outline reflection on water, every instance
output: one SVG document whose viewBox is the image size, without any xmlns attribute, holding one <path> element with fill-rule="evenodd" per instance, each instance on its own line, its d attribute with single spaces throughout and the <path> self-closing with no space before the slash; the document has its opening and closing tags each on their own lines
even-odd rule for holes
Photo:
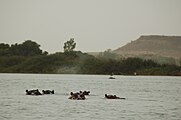
<svg viewBox="0 0 181 120">
<path fill-rule="evenodd" d="M 59 119 L 88 120 L 98 120 L 102 119 L 107 120 L 116 120 L 120 119 L 129 120 L 166 120 L 164 119 L 173 120 L 177 120 L 181 118 L 181 81 L 180 77 L 146 76 L 116 76 L 115 75 L 116 79 L 108 79 L 109 76 L 103 75 L 67 75 L 23 74 L 0 74 L 0 120 L 55 120 Z M 36 89 L 38 88 L 39 90 L 48 89 L 55 90 L 55 94 L 53 95 L 31 96 L 25 95 L 25 89 Z M 90 90 L 91 92 L 90 96 L 86 96 L 87 99 L 79 101 L 73 100 L 68 99 L 70 91 L 76 92 L 81 90 Z M 109 100 L 104 98 L 104 94 L 115 94 L 121 97 L 126 97 L 126 100 L 116 99 L 118 100 Z"/>
</svg>

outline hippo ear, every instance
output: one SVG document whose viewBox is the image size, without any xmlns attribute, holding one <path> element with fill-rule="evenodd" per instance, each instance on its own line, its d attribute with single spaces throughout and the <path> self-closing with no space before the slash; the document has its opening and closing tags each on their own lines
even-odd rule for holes
<svg viewBox="0 0 181 120">
<path fill-rule="evenodd" d="M 54 94 L 54 90 L 52 90 L 52 94 Z"/>
</svg>

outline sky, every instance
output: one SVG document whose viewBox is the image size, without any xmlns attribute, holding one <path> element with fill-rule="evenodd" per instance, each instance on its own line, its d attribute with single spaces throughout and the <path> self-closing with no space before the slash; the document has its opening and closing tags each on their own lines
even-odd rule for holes
<svg viewBox="0 0 181 120">
<path fill-rule="evenodd" d="M 5 43 L 9 44 L 22 43 L 26 40 L 31 40 L 36 42 L 40 45 L 43 51 L 48 51 L 49 53 L 62 52 L 64 43 L 74 37 L 76 44 L 76 49 L 74 50 L 79 50 L 83 52 L 102 52 L 108 49 L 114 50 L 125 45 L 130 42 L 137 39 L 142 35 L 158 35 L 181 36 L 181 0 L 0 0 L 0 43 Z"/>
</svg>

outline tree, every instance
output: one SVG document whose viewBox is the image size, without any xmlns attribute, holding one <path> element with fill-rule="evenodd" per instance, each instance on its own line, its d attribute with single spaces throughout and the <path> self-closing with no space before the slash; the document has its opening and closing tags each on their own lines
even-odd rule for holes
<svg viewBox="0 0 181 120">
<path fill-rule="evenodd" d="M 10 47 L 9 44 L 0 43 L 0 56 L 4 56 L 10 54 L 8 52 Z"/>
<path fill-rule="evenodd" d="M 9 44 L 1 43 L 0 43 L 0 50 L 10 49 L 8 48 L 10 47 Z"/>
<path fill-rule="evenodd" d="M 107 59 L 116 59 L 116 54 L 111 51 L 111 49 L 107 49 L 106 51 L 100 53 L 99 56 L 100 58 Z"/>
<path fill-rule="evenodd" d="M 35 42 L 31 41 L 32 40 L 28 40 L 22 43 L 23 44 L 18 44 L 16 43 L 15 45 L 11 45 L 10 50 L 10 54 L 13 55 L 29 56 L 42 55 L 42 50 L 40 49 L 40 45 Z"/>
<path fill-rule="evenodd" d="M 42 54 L 42 50 L 40 49 L 40 45 L 35 42 L 31 41 L 32 40 L 28 40 L 24 42 L 22 43 L 24 44 L 20 45 L 20 48 L 24 51 L 21 51 L 23 55 L 27 56 L 40 55 Z"/>
<path fill-rule="evenodd" d="M 71 52 L 75 49 L 76 43 L 74 42 L 74 38 L 71 38 L 70 40 L 64 43 L 64 52 Z"/>
</svg>

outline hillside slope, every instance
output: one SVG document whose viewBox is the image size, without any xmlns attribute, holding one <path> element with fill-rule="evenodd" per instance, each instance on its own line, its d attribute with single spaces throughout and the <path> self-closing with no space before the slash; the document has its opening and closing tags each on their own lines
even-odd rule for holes
<svg viewBox="0 0 181 120">
<path fill-rule="evenodd" d="M 149 36 L 142 36 L 136 40 L 129 43 L 128 44 L 113 51 L 113 53 L 115 53 L 124 57 L 129 57 L 146 56 L 150 55 L 153 56 L 171 57 L 173 58 L 180 59 L 181 57 L 181 36 L 165 36 L 151 35 Z"/>
</svg>

